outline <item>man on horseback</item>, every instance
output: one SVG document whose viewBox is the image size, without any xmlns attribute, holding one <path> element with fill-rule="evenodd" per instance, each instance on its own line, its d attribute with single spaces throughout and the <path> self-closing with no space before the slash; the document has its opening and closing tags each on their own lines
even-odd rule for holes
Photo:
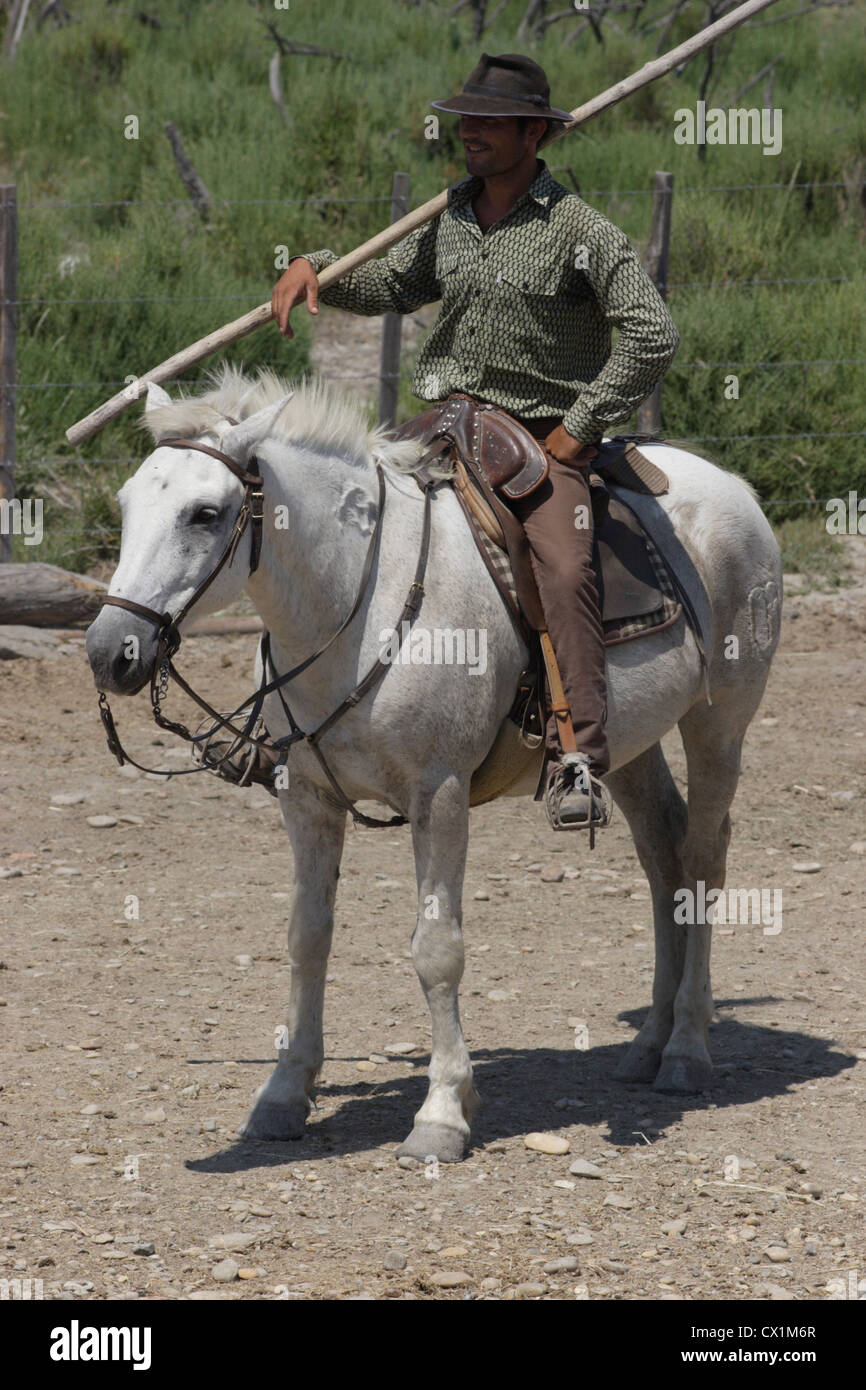
<svg viewBox="0 0 866 1390">
<path fill-rule="evenodd" d="M 412 388 L 421 400 L 439 402 L 458 391 L 508 412 L 544 444 L 550 467 L 545 483 L 524 498 L 508 502 L 526 531 L 539 593 L 572 718 L 577 753 L 564 753 L 555 717 L 548 720 L 547 810 L 557 828 L 608 824 L 611 801 L 600 780 L 608 770 L 604 637 L 592 564 L 593 530 L 588 472 L 598 444 L 609 427 L 628 418 L 661 379 L 677 351 L 679 336 L 665 305 L 621 230 L 554 180 L 536 150 L 550 123 L 568 121 L 569 113 L 549 106 L 549 86 L 543 69 L 527 56 L 483 54 L 458 97 L 431 105 L 458 114 L 469 177 L 450 189 L 448 210 L 394 245 L 385 257 L 363 264 L 321 295 L 324 303 L 359 314 L 408 313 L 441 299 L 440 313 L 418 358 Z M 272 295 L 279 331 L 290 337 L 289 312 L 302 298 L 317 313 L 318 272 L 337 259 L 329 250 L 293 257 Z M 612 347 L 611 326 L 619 330 Z"/>
</svg>

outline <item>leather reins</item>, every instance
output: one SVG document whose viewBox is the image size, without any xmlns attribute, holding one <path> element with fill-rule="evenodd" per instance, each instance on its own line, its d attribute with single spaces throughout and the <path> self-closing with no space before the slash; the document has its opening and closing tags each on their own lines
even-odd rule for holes
<svg viewBox="0 0 866 1390">
<path fill-rule="evenodd" d="M 337 801 L 359 824 L 372 827 L 389 827 L 407 823 L 405 817 L 398 815 L 383 821 L 360 812 L 338 783 L 319 746 L 319 739 L 385 677 L 389 663 L 379 658 L 332 714 L 309 733 L 299 728 L 282 689 L 316 662 L 344 632 L 359 610 L 370 581 L 379 542 L 387 494 L 383 468 L 377 463 L 378 511 L 369 540 L 356 597 L 345 619 L 324 645 L 280 677 L 272 661 L 269 631 L 261 637 L 262 677 L 258 689 L 229 715 L 222 715 L 193 690 L 171 661 L 182 643 L 178 626 L 227 564 L 231 565 L 238 545 L 248 525 L 252 524 L 250 574 L 255 572 L 260 560 L 263 518 L 263 479 L 219 450 L 190 439 L 160 440 L 160 446 L 194 449 L 221 461 L 245 485 L 244 497 L 229 540 L 216 566 L 176 614 L 164 613 L 122 597 L 108 595 L 104 604 L 121 607 L 157 625 L 157 649 L 149 682 L 153 718 L 159 726 L 195 745 L 208 742 L 220 727 L 235 735 L 226 753 L 219 760 L 180 770 L 146 769 L 123 749 L 105 691 L 98 694 L 99 709 L 109 749 L 121 766 L 127 762 L 143 771 L 169 777 L 216 770 L 244 745 L 262 751 L 277 767 L 286 765 L 290 748 L 301 739 L 308 744 L 326 777 Z M 414 576 L 394 630 L 402 632 L 402 623 L 413 618 L 420 607 L 429 552 L 431 525 L 431 495 L 436 482 L 426 471 L 426 465 L 448 446 L 440 439 L 427 450 L 413 473 L 425 496 L 422 535 Z M 184 724 L 167 719 L 160 708 L 171 678 L 216 724 L 204 733 L 193 734 Z M 279 740 L 256 738 L 252 732 L 259 720 L 265 698 L 276 691 L 292 732 Z M 233 722 L 249 705 L 250 711 L 241 729 Z"/>
</svg>

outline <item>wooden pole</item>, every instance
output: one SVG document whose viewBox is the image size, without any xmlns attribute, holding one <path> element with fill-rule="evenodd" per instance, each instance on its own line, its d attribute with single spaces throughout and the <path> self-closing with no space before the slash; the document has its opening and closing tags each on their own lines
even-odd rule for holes
<svg viewBox="0 0 866 1390">
<path fill-rule="evenodd" d="M 17 4 L 13 3 L 8 17 L 5 43 L 6 55 L 10 65 L 14 60 L 18 45 L 26 22 L 31 0 L 17 0 Z"/>
<path fill-rule="evenodd" d="M 650 240 L 644 258 L 644 266 L 663 299 L 666 299 L 672 212 L 672 204 L 674 177 L 672 173 L 656 171 L 654 177 L 653 209 Z M 637 424 L 640 433 L 661 434 L 661 411 L 662 383 L 658 382 L 649 397 L 638 408 Z"/>
<path fill-rule="evenodd" d="M 280 69 L 281 53 L 277 47 L 270 61 L 268 70 L 269 76 L 269 89 L 271 97 L 278 110 L 284 125 L 288 123 L 288 117 L 283 98 Z"/>
<path fill-rule="evenodd" d="M 268 301 L 236 320 L 211 333 L 147 372 L 65 432 L 68 440 L 73 446 L 90 437 L 145 395 L 149 381 L 161 382 L 171 378 L 220 349 L 244 337 L 272 319 L 272 304 Z M 571 119 L 540 143 L 545 147 L 668 72 L 680 67 L 732 29 L 777 1 L 773 0 L 746 0 L 743 4 L 697 34 L 571 112 Z M 445 190 L 322 271 L 318 278 L 320 290 L 324 290 L 354 269 L 386 251 L 412 231 L 439 216 L 447 207 L 449 193 Z"/>
<path fill-rule="evenodd" d="M 15 184 L 0 186 L 0 500 L 11 502 L 15 495 L 16 417 L 17 260 L 17 192 Z M 0 563 L 11 561 L 12 554 L 11 516 L 7 507 L 2 509 L 7 524 L 0 527 Z"/>
<path fill-rule="evenodd" d="M 399 384 L 399 376 L 402 324 L 402 316 L 396 313 L 387 313 L 384 317 L 382 332 L 380 362 L 380 380 L 378 422 L 380 426 L 391 428 L 395 425 Z M 393 177 L 391 211 L 392 224 L 406 215 L 409 209 L 409 174 L 404 172 L 395 172 Z"/>
</svg>

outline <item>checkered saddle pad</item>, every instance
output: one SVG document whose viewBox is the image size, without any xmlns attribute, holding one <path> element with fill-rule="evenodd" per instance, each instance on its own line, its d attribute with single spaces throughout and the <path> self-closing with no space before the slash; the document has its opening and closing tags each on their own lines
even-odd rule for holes
<svg viewBox="0 0 866 1390">
<path fill-rule="evenodd" d="M 680 616 L 682 609 L 671 575 L 660 552 L 626 504 L 618 497 L 609 492 L 606 516 L 594 533 L 594 564 L 606 645 L 610 646 L 632 640 L 673 624 Z M 468 515 L 475 537 L 500 585 L 517 606 L 517 591 L 508 555 L 486 533 L 473 516 Z"/>
</svg>

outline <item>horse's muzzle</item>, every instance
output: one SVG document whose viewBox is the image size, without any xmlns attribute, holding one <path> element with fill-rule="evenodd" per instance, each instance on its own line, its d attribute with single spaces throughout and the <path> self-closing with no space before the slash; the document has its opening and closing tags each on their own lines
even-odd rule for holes
<svg viewBox="0 0 866 1390">
<path fill-rule="evenodd" d="M 154 625 L 139 617 L 114 607 L 107 607 L 102 609 L 86 632 L 86 651 L 97 689 L 113 694 L 134 696 L 149 683 L 157 653 L 157 632 Z"/>
</svg>

